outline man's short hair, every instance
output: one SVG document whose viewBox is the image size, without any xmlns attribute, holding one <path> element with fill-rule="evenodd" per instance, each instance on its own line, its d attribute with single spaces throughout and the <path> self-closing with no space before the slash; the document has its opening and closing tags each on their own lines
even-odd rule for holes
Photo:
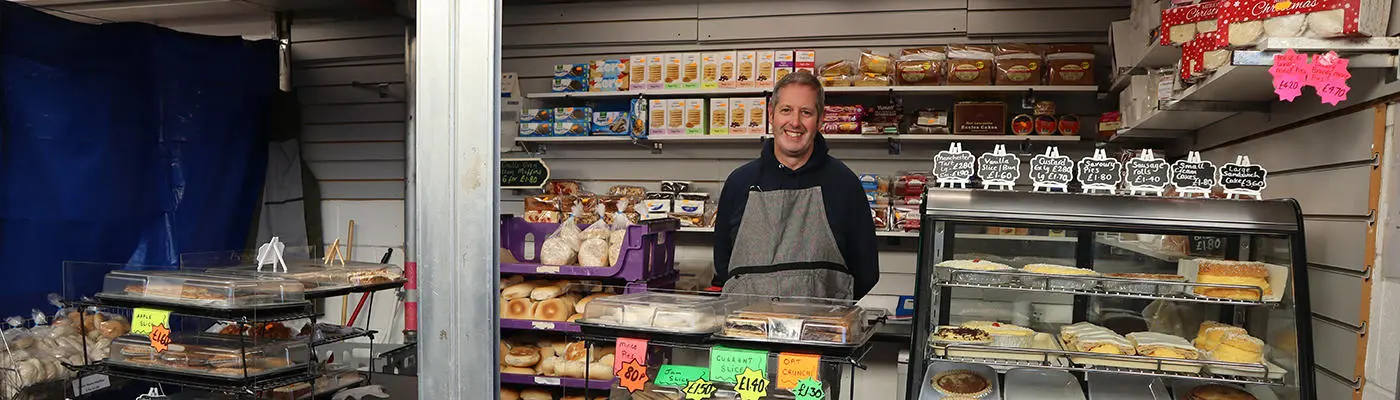
<svg viewBox="0 0 1400 400">
<path fill-rule="evenodd" d="M 784 76 L 776 82 L 769 100 L 770 107 L 776 107 L 778 103 L 778 98 L 782 88 L 792 85 L 808 86 L 817 92 L 816 98 L 815 111 L 819 121 L 824 113 L 824 89 L 819 79 L 810 72 L 803 70 L 798 70 Z"/>
</svg>

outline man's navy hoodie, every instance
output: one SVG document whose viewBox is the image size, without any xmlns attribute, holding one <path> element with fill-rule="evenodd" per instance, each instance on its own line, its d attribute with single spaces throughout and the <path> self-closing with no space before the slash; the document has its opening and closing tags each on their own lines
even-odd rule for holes
<svg viewBox="0 0 1400 400">
<path fill-rule="evenodd" d="M 820 186 L 826 213 L 832 233 L 854 282 L 853 288 L 854 298 L 859 299 L 869 292 L 879 280 L 879 270 L 875 231 L 869 204 L 859 179 L 845 164 L 828 154 L 829 149 L 823 137 L 819 135 L 814 139 L 813 152 L 807 163 L 795 170 L 787 168 L 776 159 L 773 140 L 765 140 L 760 157 L 735 169 L 726 180 L 720 196 L 715 223 L 714 263 L 716 274 L 713 283 L 720 287 L 728 278 L 728 267 L 751 186 L 763 191 L 804 189 Z"/>
</svg>

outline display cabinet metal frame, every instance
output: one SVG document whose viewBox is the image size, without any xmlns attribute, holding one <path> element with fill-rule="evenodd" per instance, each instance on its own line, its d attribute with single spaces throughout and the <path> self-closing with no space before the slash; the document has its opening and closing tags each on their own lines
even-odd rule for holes
<svg viewBox="0 0 1400 400">
<path fill-rule="evenodd" d="M 1225 259 L 1248 259 L 1260 249 L 1250 249 L 1253 235 L 1287 238 L 1290 247 L 1288 257 L 1289 281 L 1298 352 L 1295 372 L 1301 400 L 1316 400 L 1308 276 L 1306 272 L 1306 246 L 1301 208 L 1295 200 L 1232 200 L 972 190 L 929 188 L 924 197 L 915 294 L 916 311 L 910 345 L 911 352 L 907 399 L 917 399 L 923 384 L 921 377 L 934 358 L 928 343 L 932 327 L 948 324 L 953 287 L 978 287 L 974 285 L 949 284 L 947 277 L 940 279 L 935 264 L 952 258 L 958 225 L 999 226 L 1075 231 L 1075 267 L 1093 269 L 1096 240 L 1095 232 L 1226 236 Z M 990 290 L 1039 291 L 1074 294 L 1073 322 L 1085 321 L 1089 296 L 1148 298 L 1173 301 L 1202 301 L 1161 294 L 1156 290 L 1140 295 L 1074 290 L 1041 290 L 1046 288 L 1012 285 L 993 286 Z M 1258 302 L 1221 300 L 1215 302 L 1234 312 L 1224 318 L 1239 321 L 1248 307 L 1269 307 Z M 1025 363 L 1026 367 L 1051 368 L 1048 354 L 1046 364 Z M 1188 376 L 1193 379 L 1218 380 L 1205 376 Z M 1097 371 L 1134 373 L 1104 369 L 1091 369 Z M 1153 375 L 1173 377 L 1171 372 Z"/>
</svg>

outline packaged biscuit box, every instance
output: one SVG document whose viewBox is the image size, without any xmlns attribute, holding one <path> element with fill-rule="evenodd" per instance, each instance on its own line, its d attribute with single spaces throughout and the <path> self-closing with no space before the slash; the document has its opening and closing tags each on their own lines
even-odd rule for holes
<svg viewBox="0 0 1400 400">
<path fill-rule="evenodd" d="M 647 130 L 647 135 L 663 135 L 667 134 L 667 128 L 666 124 L 668 112 L 667 111 L 667 100 L 652 99 L 648 100 L 646 116 L 648 129 Z"/>
<path fill-rule="evenodd" d="M 816 61 L 815 50 L 807 49 L 794 50 L 794 71 L 805 71 L 814 75 L 816 75 Z"/>
<path fill-rule="evenodd" d="M 627 66 L 629 70 L 628 75 L 628 87 L 623 91 L 637 91 L 649 89 L 646 86 L 647 68 L 648 64 L 646 55 L 634 55 L 630 57 Z"/>
<path fill-rule="evenodd" d="M 665 59 L 665 55 L 661 54 L 646 55 L 647 74 L 646 72 L 646 86 L 641 90 L 652 90 L 663 89 L 665 83 L 664 79 Z"/>
<path fill-rule="evenodd" d="M 773 51 L 769 50 L 756 51 L 754 78 L 749 82 L 749 87 L 756 88 L 764 88 L 773 86 L 773 74 L 775 66 L 775 55 Z"/>
<path fill-rule="evenodd" d="M 738 62 L 736 82 L 735 87 L 744 88 L 751 87 L 756 76 L 756 63 L 757 51 L 738 51 Z"/>
<path fill-rule="evenodd" d="M 680 80 L 682 89 L 699 89 L 701 85 L 701 53 L 683 53 L 681 60 L 681 76 Z"/>
<path fill-rule="evenodd" d="M 748 99 L 742 98 L 731 98 L 729 101 L 729 134 L 745 134 L 749 133 L 747 126 L 747 113 Z"/>
<path fill-rule="evenodd" d="M 631 120 L 630 118 L 632 136 L 637 137 L 646 137 L 648 133 L 648 120 L 649 115 L 648 106 L 649 101 L 645 99 L 635 98 L 630 100 Z"/>
<path fill-rule="evenodd" d="M 682 74 L 683 60 L 683 53 L 670 53 L 664 55 L 663 66 L 663 89 L 679 89 L 683 88 Z"/>
<path fill-rule="evenodd" d="M 748 99 L 747 107 L 747 133 L 752 134 L 767 134 L 767 98 L 760 97 L 758 98 L 752 98 Z"/>
<path fill-rule="evenodd" d="M 709 112 L 710 116 L 708 133 L 711 135 L 726 135 L 730 133 L 729 118 L 729 109 L 730 99 L 726 98 L 714 98 L 710 100 L 710 108 Z"/>
<path fill-rule="evenodd" d="M 737 69 L 738 67 L 737 52 L 733 51 L 719 52 L 719 64 L 718 87 L 723 88 L 735 88 L 737 84 Z"/>
<path fill-rule="evenodd" d="M 631 134 L 630 112 L 594 112 L 593 116 L 591 133 L 596 136 L 625 136 Z"/>
<path fill-rule="evenodd" d="M 687 99 L 685 102 L 684 126 L 686 135 L 703 135 L 707 134 L 705 106 L 707 100 L 703 99 Z"/>
<path fill-rule="evenodd" d="M 577 64 L 560 64 L 555 66 L 553 76 L 552 91 L 557 92 L 585 92 L 589 90 L 590 64 L 586 63 L 581 63 Z"/>
<path fill-rule="evenodd" d="M 701 78 L 700 89 L 714 89 L 719 88 L 719 78 L 720 62 L 723 56 L 722 53 L 715 52 L 702 53 L 700 66 L 701 74 Z"/>
<path fill-rule="evenodd" d="M 666 102 L 666 129 L 664 133 L 670 135 L 677 135 L 685 133 L 684 123 L 686 111 L 686 100 L 682 99 L 668 99 Z"/>
<path fill-rule="evenodd" d="M 774 81 L 780 80 L 785 76 L 793 72 L 795 67 L 794 58 L 794 51 L 790 50 L 779 50 L 774 52 L 774 63 L 772 76 Z"/>
</svg>

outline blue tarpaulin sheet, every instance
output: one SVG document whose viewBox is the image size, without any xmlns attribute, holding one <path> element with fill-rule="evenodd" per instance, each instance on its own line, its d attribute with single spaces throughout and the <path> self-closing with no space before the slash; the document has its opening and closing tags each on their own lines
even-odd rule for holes
<svg viewBox="0 0 1400 400">
<path fill-rule="evenodd" d="M 177 267 L 180 253 L 243 249 L 257 208 L 266 166 L 266 145 L 278 82 L 278 49 L 274 41 L 249 42 L 240 38 L 193 35 L 136 22 L 92 25 L 69 21 L 9 2 L 0 3 L 0 185 L 0 316 L 20 314 L 31 308 L 47 309 L 45 296 L 61 291 L 63 261 L 94 261 Z M 76 278 L 100 283 L 101 272 Z"/>
</svg>

